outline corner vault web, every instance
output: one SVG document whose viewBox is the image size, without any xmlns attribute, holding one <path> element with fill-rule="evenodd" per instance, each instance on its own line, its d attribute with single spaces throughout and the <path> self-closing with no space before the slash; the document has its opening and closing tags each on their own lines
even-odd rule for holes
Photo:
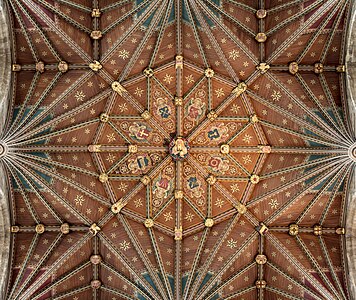
<svg viewBox="0 0 356 300">
<path fill-rule="evenodd" d="M 345 271 L 345 196 L 356 158 L 355 135 L 350 128 L 345 91 L 345 35 L 351 0 L 289 1 L 136 0 L 130 1 L 92 0 L 8 0 L 8 9 L 13 31 L 13 96 L 7 125 L 1 136 L 0 159 L 5 169 L 11 191 L 12 219 L 12 267 L 6 299 L 205 299 L 350 299 Z"/>
</svg>

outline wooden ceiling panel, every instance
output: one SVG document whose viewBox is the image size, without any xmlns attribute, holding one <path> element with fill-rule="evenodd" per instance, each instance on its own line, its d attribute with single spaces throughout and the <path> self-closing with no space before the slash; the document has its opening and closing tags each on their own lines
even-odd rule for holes
<svg viewBox="0 0 356 300">
<path fill-rule="evenodd" d="M 4 165 L 11 193 L 13 257 L 7 299 L 183 299 L 187 300 L 228 299 L 349 299 L 344 254 L 346 196 L 355 161 L 354 134 L 350 129 L 344 90 L 345 78 L 344 60 L 346 25 L 351 1 L 314 1 L 124 0 L 8 0 L 8 11 L 11 18 L 13 34 L 13 91 L 8 118 L 0 139 L 0 160 Z"/>
</svg>

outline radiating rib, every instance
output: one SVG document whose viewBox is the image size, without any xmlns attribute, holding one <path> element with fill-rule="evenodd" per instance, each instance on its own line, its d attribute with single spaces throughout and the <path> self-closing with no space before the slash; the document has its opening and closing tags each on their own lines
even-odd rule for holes
<svg viewBox="0 0 356 300">
<path fill-rule="evenodd" d="M 306 255 L 313 266 L 317 271 L 323 282 L 326 286 L 330 288 L 335 297 L 340 300 L 342 299 L 332 283 L 331 283 L 329 279 L 324 272 L 319 264 L 305 244 L 301 237 L 298 235 L 294 238 L 296 238 L 297 243 L 301 250 L 303 250 Z"/>
<path fill-rule="evenodd" d="M 254 38 L 255 36 L 255 32 L 250 29 L 250 28 L 239 21 L 239 20 L 232 16 L 215 3 L 210 0 L 202 0 L 205 2 L 209 4 L 213 11 L 217 12 L 221 15 L 225 16 L 226 20 L 227 19 L 236 25 L 251 37 Z"/>
<path fill-rule="evenodd" d="M 57 130 L 47 133 L 44 134 L 37 137 L 34 137 L 27 140 L 15 142 L 11 142 L 8 144 L 10 147 L 14 146 L 29 145 L 55 137 L 64 133 L 68 133 L 89 125 L 93 124 L 98 123 L 99 119 L 100 118 L 95 118 L 88 121 L 73 125 Z"/>
<path fill-rule="evenodd" d="M 34 252 L 35 251 L 38 244 L 40 235 L 36 233 L 35 233 L 33 237 L 23 262 L 22 263 L 18 273 L 15 280 L 12 284 L 11 289 L 8 294 L 7 299 L 14 299 L 12 298 L 14 295 L 16 291 L 17 293 L 19 286 L 20 282 L 24 280 L 23 279 L 31 257 L 33 256 Z"/>
<path fill-rule="evenodd" d="M 75 275 L 83 270 L 88 267 L 91 263 L 90 261 L 86 261 L 69 271 L 65 273 L 59 277 L 55 279 L 48 285 L 43 289 L 41 290 L 30 299 L 32 300 L 36 300 L 42 297 L 47 293 L 54 289 L 59 285 L 67 280 L 71 277 Z"/>
<path fill-rule="evenodd" d="M 164 34 L 169 20 L 170 12 L 171 14 L 171 9 L 173 9 L 173 4 L 174 4 L 172 0 L 169 0 L 171 1 L 167 4 L 167 8 L 163 19 L 161 19 L 160 23 L 160 27 L 158 36 L 156 40 L 154 50 L 149 63 L 147 67 L 152 68 L 154 64 L 158 51 L 162 43 Z M 152 19 L 151 23 L 153 21 Z"/>
<path fill-rule="evenodd" d="M 323 254 L 328 266 L 329 271 L 334 281 L 334 283 L 336 283 L 338 290 L 340 293 L 342 297 L 342 299 L 347 300 L 348 298 L 345 294 L 341 283 L 339 278 L 336 273 L 329 254 L 328 251 L 327 247 L 325 243 L 325 238 L 321 236 L 318 237 L 320 243 Z"/>
<path fill-rule="evenodd" d="M 112 46 L 107 52 L 102 55 L 101 61 L 103 64 L 107 63 L 114 53 L 130 35 L 142 25 L 151 15 L 157 7 L 159 5 L 160 1 L 150 1 L 152 2 L 145 10 L 130 27 Z M 110 30 L 111 30 L 111 26 L 110 26 L 105 29 L 101 32 L 104 34 Z M 121 23 L 127 16 L 124 16 L 123 20 L 119 19 L 116 22 L 112 23 L 116 25 L 113 26 L 115 26 L 119 25 L 115 23 L 117 23 L 120 20 Z M 146 2 L 141 2 L 144 3 Z"/>
<path fill-rule="evenodd" d="M 322 188 L 320 188 L 318 192 L 303 210 L 296 220 L 295 224 L 300 224 L 313 206 L 324 194 L 331 186 L 335 180 L 337 180 L 339 176 L 341 176 L 343 173 L 347 168 L 348 166 L 346 161 L 345 163 L 341 164 L 334 169 L 334 170 L 330 172 L 329 176 L 328 181 L 324 183 Z"/>
<path fill-rule="evenodd" d="M 73 1 L 65 0 L 55 0 L 58 2 L 74 8 L 80 11 L 87 13 L 91 13 L 92 10 L 88 7 L 82 5 L 74 2 Z"/>
<path fill-rule="evenodd" d="M 120 296 L 121 300 L 122 299 L 132 300 L 132 296 L 128 294 L 118 290 L 112 287 L 107 286 L 103 286 L 100 288 L 104 291 L 111 293 L 113 295 Z"/>
<path fill-rule="evenodd" d="M 133 1 L 131 0 L 122 0 L 120 1 L 116 1 L 102 8 L 101 7 L 101 12 L 108 12 L 119 7 L 120 6 L 126 5 L 127 4 Z M 151 1 L 151 0 L 144 0 L 141 2 L 146 2 Z"/>
<path fill-rule="evenodd" d="M 296 6 L 301 3 L 305 2 L 305 0 L 296 0 L 292 1 L 280 4 L 281 5 L 277 5 L 272 8 L 268 9 L 268 15 L 272 15 L 283 10 L 284 10 L 293 6 Z"/>
<path fill-rule="evenodd" d="M 252 91 L 248 90 L 247 92 L 252 98 L 265 105 L 280 115 L 287 118 L 300 125 L 317 135 L 324 138 L 326 140 L 335 142 L 339 142 L 341 138 L 337 138 L 333 136 L 327 131 L 322 129 L 300 117 L 287 110 L 282 107 L 277 105 L 273 102 L 259 95 Z"/>
<path fill-rule="evenodd" d="M 40 73 L 36 71 L 33 78 L 32 78 L 30 86 L 26 94 L 26 96 L 21 106 L 20 107 L 18 112 L 14 120 L 12 120 L 11 126 L 8 128 L 6 132 L 2 133 L 3 134 L 4 134 L 3 140 L 7 140 L 8 136 L 14 131 L 14 127 L 20 124 L 21 120 L 22 119 L 24 115 L 29 102 L 31 99 L 38 83 L 40 77 Z"/>
<path fill-rule="evenodd" d="M 87 225 L 91 224 L 91 221 L 74 207 L 73 206 L 70 202 L 62 197 L 58 192 L 54 190 L 52 186 L 47 183 L 44 179 L 31 169 L 29 170 L 20 165 L 19 166 L 29 174 L 29 176 L 33 177 L 47 190 L 54 195 L 55 198 L 60 201 L 62 205 L 68 209 L 71 213 L 85 224 Z M 17 164 L 19 163 L 15 162 L 13 163 Z"/>
<path fill-rule="evenodd" d="M 54 250 L 58 245 L 62 239 L 64 234 L 60 233 L 59 233 L 47 249 L 36 265 L 31 272 L 26 278 L 14 295 L 14 299 L 19 299 L 23 300 L 28 299 L 30 299 L 26 297 L 31 295 L 35 292 L 34 285 L 36 283 L 38 284 L 39 280 L 37 276 L 37 280 L 31 284 L 31 282 L 36 276 L 39 272 L 41 267 L 43 267 L 45 263 L 49 258 Z M 46 272 L 40 277 L 43 278 L 47 278 L 45 279 L 49 278 L 45 276 Z M 42 285 L 44 281 L 40 281 L 40 285 Z M 37 285 L 38 289 L 39 285 Z M 64 258 L 63 256 L 62 259 Z M 48 269 L 47 272 L 48 274 Z"/>
<path fill-rule="evenodd" d="M 34 176 L 30 171 L 28 171 L 24 165 L 25 161 L 14 157 L 14 158 L 11 165 L 20 173 L 25 181 L 29 186 L 32 191 L 33 191 L 44 206 L 59 223 L 63 223 L 63 219 L 59 214 L 47 200 L 42 194 L 39 189 L 36 185 L 37 182 L 38 184 L 38 176 Z M 20 162 L 16 161 L 18 160 L 22 161 Z"/>
<path fill-rule="evenodd" d="M 82 58 L 84 62 L 89 64 L 91 61 L 91 59 L 87 53 L 85 53 L 83 49 L 60 28 L 55 23 L 38 5 L 33 2 L 33 0 L 20 0 L 23 2 L 41 19 L 47 24 L 47 26 L 51 28 L 62 40 L 66 41 L 66 44 L 70 46 L 70 48 Z M 19 0 L 14 0 L 17 1 Z"/>
<path fill-rule="evenodd" d="M 63 121 L 73 117 L 74 114 L 79 114 L 86 110 L 91 106 L 95 105 L 101 101 L 111 93 L 112 92 L 108 89 L 107 89 L 95 96 L 89 99 L 82 104 L 52 119 L 47 121 L 43 124 L 39 125 L 31 130 L 28 131 L 21 135 L 21 139 L 24 140 L 27 138 L 32 137 L 51 128 Z M 19 138 L 11 138 L 11 141 L 15 141 L 19 140 Z M 62 145 L 58 145 L 59 147 Z"/>
<path fill-rule="evenodd" d="M 201 8 L 209 18 L 213 21 L 215 25 L 219 28 L 235 43 L 238 48 L 242 50 L 247 57 L 252 60 L 253 63 L 257 65 L 258 64 L 258 60 L 244 44 L 232 33 L 230 29 L 228 29 L 224 23 L 220 21 L 216 15 L 209 9 L 204 5 L 203 4 L 201 0 L 198 0 L 198 3 Z M 237 83 L 239 81 L 233 80 Z"/>
<path fill-rule="evenodd" d="M 187 0 L 184 0 L 184 3 L 191 23 L 195 39 L 196 42 L 201 56 L 204 64 L 204 67 L 207 68 L 209 67 L 209 63 L 208 63 L 204 49 L 200 39 L 199 34 L 196 23 L 190 8 L 189 3 Z"/>
<path fill-rule="evenodd" d="M 68 95 L 74 91 L 77 87 L 77 85 L 81 85 L 88 77 L 92 75 L 92 72 L 86 72 L 76 81 L 68 88 L 58 97 L 52 102 L 45 107 L 44 108 L 41 112 L 26 124 L 26 125 L 19 129 L 14 132 L 7 140 L 11 144 L 10 142 L 19 140 L 24 132 L 28 131 L 39 124 L 42 121 L 51 113 L 53 109 L 65 99 L 66 99 Z"/>
<path fill-rule="evenodd" d="M 51 42 L 46 35 L 42 29 L 36 22 L 33 16 L 32 17 L 30 13 L 28 10 L 20 1 L 16 0 L 10 0 L 16 2 L 18 6 L 31 24 L 32 24 L 33 27 L 37 29 L 37 31 L 42 38 L 48 48 L 54 57 L 58 62 L 62 60 L 58 52 L 59 51 L 56 51 Z M 25 0 L 24 0 L 25 2 L 27 1 Z"/>
<path fill-rule="evenodd" d="M 175 1 L 175 12 L 176 32 L 176 40 L 177 38 L 176 47 L 176 51 L 177 55 L 182 55 L 183 53 L 183 39 L 182 35 L 183 31 L 182 24 L 182 1 Z"/>
<path fill-rule="evenodd" d="M 211 300 L 218 293 L 225 288 L 235 280 L 241 275 L 245 272 L 249 270 L 256 265 L 256 261 L 252 261 L 244 267 L 238 270 L 238 272 L 234 274 L 215 287 L 213 287 L 205 297 L 204 300 Z M 197 298 L 200 299 L 202 298 Z"/>
<path fill-rule="evenodd" d="M 329 0 L 319 7 L 316 12 L 313 13 L 313 15 L 309 17 L 309 19 L 304 22 L 302 26 L 301 26 L 293 33 L 286 39 L 284 41 L 267 59 L 266 63 L 269 64 L 273 63 L 289 46 L 301 33 L 311 25 L 319 18 L 337 2 L 339 0 Z"/>
<path fill-rule="evenodd" d="M 235 297 L 238 297 L 252 291 L 254 291 L 256 290 L 256 286 L 250 286 L 252 287 L 248 287 L 241 289 L 237 290 L 237 291 L 231 294 L 225 295 L 225 300 L 234 300 L 238 299 Z"/>
<path fill-rule="evenodd" d="M 311 101 L 318 107 L 319 111 L 323 116 L 328 123 L 330 127 L 330 131 L 334 133 L 335 136 L 341 139 L 341 143 L 342 143 L 346 144 L 347 142 L 351 144 L 352 142 L 350 138 L 346 136 L 347 137 L 344 136 L 342 131 L 339 129 L 339 125 L 335 123 L 333 119 L 326 110 L 324 106 L 320 103 L 318 99 L 314 94 L 304 79 L 301 75 L 297 73 L 295 76 L 297 80 L 303 88 Z"/>
<path fill-rule="evenodd" d="M 206 35 L 207 35 L 215 51 L 219 57 L 222 61 L 227 71 L 232 79 L 237 83 L 240 81 L 234 70 L 229 62 L 226 57 L 215 37 L 212 33 L 210 28 L 202 14 L 197 5 L 196 0 L 191 0 L 190 3 L 197 18 L 199 22 L 202 26 Z M 209 12 L 206 13 L 209 15 Z M 219 24 L 221 23 L 220 21 Z"/>
<path fill-rule="evenodd" d="M 307 43 L 294 61 L 300 64 L 303 59 L 308 52 L 314 44 L 317 39 L 323 31 L 327 25 L 334 16 L 339 8 L 342 2 L 343 1 L 340 1 L 327 16 L 328 17 L 323 18 L 322 22 L 319 25 L 317 29 L 311 36 Z M 345 6 L 345 2 L 343 6 L 344 8 Z"/>
<path fill-rule="evenodd" d="M 10 0 L 9 3 L 16 18 L 19 23 L 26 40 L 31 52 L 33 58 L 35 62 L 38 62 L 39 60 L 39 56 L 36 50 L 32 41 L 32 38 L 28 32 L 27 28 L 24 21 L 15 5 L 14 0 Z"/>
<path fill-rule="evenodd" d="M 150 2 L 154 2 L 150 0 L 143 0 L 142 2 L 137 5 L 135 5 L 132 9 L 121 16 L 108 26 L 102 30 L 102 34 L 106 34 L 107 33 L 116 27 L 125 20 L 132 16 L 140 10 L 145 8 L 144 7 Z M 107 12 L 116 8 L 119 6 L 128 2 L 132 2 L 132 0 L 126 0 L 122 1 L 119 1 L 110 5 L 109 5 L 101 10 L 103 12 Z"/>
<path fill-rule="evenodd" d="M 147 294 L 147 293 L 142 287 L 123 274 L 122 274 L 111 265 L 109 263 L 103 262 L 102 261 L 101 266 L 105 269 L 106 269 L 119 278 L 127 284 L 131 286 L 133 289 L 138 290 L 141 295 L 148 298 L 148 299 L 155 295 Z"/>
<path fill-rule="evenodd" d="M 121 82 L 126 79 L 136 62 L 136 60 L 140 55 L 144 49 L 145 45 L 151 36 L 161 20 L 161 22 L 167 22 L 170 13 L 170 9 L 173 0 L 162 0 L 161 7 L 157 9 L 157 10 L 153 15 L 153 17 L 139 45 L 137 46 L 127 64 L 126 63 L 118 78 L 118 81 Z M 163 21 L 162 20 L 162 16 L 165 10 L 165 16 Z M 156 55 L 154 51 L 153 56 Z M 163 27 L 163 23 L 161 26 Z"/>
<path fill-rule="evenodd" d="M 335 199 L 337 195 L 342 184 L 343 184 L 345 189 L 349 186 L 348 184 L 344 182 L 345 178 L 349 177 L 352 171 L 353 165 L 354 164 L 349 164 L 342 175 L 338 178 L 330 194 L 328 195 L 329 199 L 320 217 L 319 224 L 323 225 L 326 218 L 328 214 L 329 210 Z M 345 197 L 342 197 L 343 202 Z"/>
<path fill-rule="evenodd" d="M 346 128 L 344 122 L 341 117 L 340 114 L 339 109 L 337 108 L 335 100 L 331 92 L 325 76 L 324 74 L 320 74 L 319 79 L 329 105 L 332 109 L 334 117 L 335 116 L 337 124 L 340 128 L 342 132 L 342 135 L 348 140 L 352 140 L 352 137 L 350 133 Z"/>
<path fill-rule="evenodd" d="M 301 282 L 289 275 L 278 266 L 271 262 L 272 261 L 267 261 L 267 266 L 269 267 L 281 275 L 286 278 L 299 288 L 303 290 L 305 294 L 306 293 L 318 300 L 323 300 L 321 297 L 308 287 L 306 286 L 304 282 Z M 274 289 L 276 288 L 272 287 L 270 288 Z"/>
<path fill-rule="evenodd" d="M 233 229 L 240 217 L 237 213 L 236 215 L 232 217 L 224 229 L 223 232 L 222 236 L 220 238 L 214 246 L 207 259 L 201 268 L 198 272 L 198 274 L 194 282 L 188 297 L 186 300 L 190 300 L 195 299 L 196 294 L 202 283 L 202 282 L 206 275 L 208 271 L 210 266 L 219 250 L 222 246 L 226 239 Z"/>
<path fill-rule="evenodd" d="M 311 167 L 321 164 L 328 163 L 340 158 L 341 157 L 330 156 L 326 156 L 328 157 L 324 157 L 300 163 L 292 166 L 279 169 L 269 173 L 260 175 L 260 180 L 268 179 L 291 172 L 296 171 L 300 171 L 303 169 L 308 169 Z"/>
<path fill-rule="evenodd" d="M 278 249 L 281 254 L 293 265 L 296 270 L 303 274 L 303 275 L 309 282 L 313 288 L 317 290 L 320 294 L 328 298 L 329 299 L 333 299 L 334 297 L 324 286 L 323 284 L 322 284 L 317 280 L 315 278 L 312 274 L 310 274 L 309 270 L 305 268 L 303 264 L 299 262 L 299 260 L 295 257 L 292 254 L 289 250 L 285 248 L 277 238 L 270 233 L 267 233 L 267 237 L 268 241 L 270 241 L 275 248 Z"/>
<path fill-rule="evenodd" d="M 162 297 L 169 296 L 167 295 L 168 291 L 166 290 L 165 290 L 160 279 L 157 274 L 155 269 L 150 260 L 147 256 L 135 234 L 124 216 L 118 213 L 117 217 L 121 224 L 122 224 L 125 231 L 129 237 L 137 253 L 139 254 L 142 261 L 150 275 L 154 283 Z M 164 276 L 164 274 L 161 275 Z"/>
<path fill-rule="evenodd" d="M 226 260 L 223 265 L 207 282 L 198 293 L 196 297 L 197 300 L 199 300 L 204 299 L 205 295 L 211 290 L 216 283 L 227 270 L 230 265 L 237 259 L 238 259 L 242 252 L 256 240 L 258 234 L 257 231 L 254 231 L 244 241 L 240 246 L 235 253 Z"/>
<path fill-rule="evenodd" d="M 247 4 L 235 1 L 236 0 L 225 0 L 225 1 L 233 4 L 238 7 L 250 12 L 254 14 L 255 12 L 256 14 L 256 9 L 252 7 L 247 5 Z"/>
<path fill-rule="evenodd" d="M 91 32 L 91 30 L 75 20 L 62 12 L 59 10 L 54 6 L 50 4 L 46 1 L 42 0 L 36 0 L 50 11 L 57 15 L 69 23 L 78 28 L 84 32 L 88 34 L 92 33 Z"/>
<path fill-rule="evenodd" d="M 201 259 L 202 252 L 208 238 L 208 234 L 210 233 L 210 228 L 206 227 L 203 232 L 201 237 L 200 242 L 196 251 L 192 265 L 190 269 L 190 272 L 188 276 L 184 290 L 183 299 L 188 299 L 191 286 L 194 281 L 196 273 L 196 270 Z"/>
<path fill-rule="evenodd" d="M 333 162 L 326 165 L 322 165 L 304 173 L 303 175 L 289 181 L 285 183 L 281 186 L 278 186 L 270 191 L 260 195 L 252 199 L 248 202 L 247 206 L 250 206 L 255 204 L 261 201 L 263 201 L 263 199 L 267 197 L 271 197 L 297 184 L 305 181 L 310 178 L 311 178 L 332 167 L 341 163 L 345 162 L 349 159 L 347 158 L 343 158 L 345 159 L 340 159 L 336 160 Z"/>
<path fill-rule="evenodd" d="M 343 147 L 347 149 L 349 145 L 342 142 L 336 143 L 337 139 L 332 139 L 336 141 L 334 142 L 330 142 L 326 140 L 316 137 L 313 136 L 306 133 L 302 133 L 279 125 L 278 124 L 274 124 L 266 120 L 260 120 L 260 123 L 265 126 L 276 130 L 284 132 L 293 136 L 299 137 L 300 138 L 306 141 L 311 141 L 320 144 L 336 147 Z"/>
<path fill-rule="evenodd" d="M 43 165 L 47 165 L 57 167 L 66 170 L 77 171 L 75 172 L 80 173 L 94 178 L 97 179 L 98 175 L 98 174 L 94 172 L 80 167 L 74 166 L 56 161 L 46 158 L 31 154 L 27 154 L 19 152 L 17 152 L 16 155 L 23 158 L 39 162 L 45 164 Z"/>
<path fill-rule="evenodd" d="M 25 108 L 22 112 L 22 114 L 24 115 L 20 116 L 24 118 L 20 119 L 19 123 L 13 130 L 14 133 L 10 137 L 12 141 L 17 137 L 22 130 L 20 129 L 26 128 L 27 125 L 31 120 L 40 107 L 40 106 L 44 101 L 49 94 L 53 89 L 62 75 L 61 71 L 57 73 L 51 81 L 49 85 L 46 86 L 46 87 L 39 98 L 34 105 L 30 108 L 29 112 L 25 115 Z M 28 103 L 24 103 L 24 107 Z"/>
<path fill-rule="evenodd" d="M 29 212 L 36 224 L 40 224 L 40 219 L 35 209 L 32 204 L 30 199 L 27 194 L 23 185 L 17 173 L 18 172 L 16 167 L 12 165 L 13 164 L 9 161 L 6 165 L 6 166 L 10 172 L 17 186 Z"/>
<path fill-rule="evenodd" d="M 120 261 L 129 272 L 146 291 L 150 293 L 150 295 L 154 297 L 154 299 L 164 299 L 158 295 L 156 290 L 145 280 L 140 272 L 134 268 L 126 256 L 112 244 L 112 241 L 104 234 L 100 234 L 102 235 L 99 235 L 100 240 L 105 246 L 109 248 L 109 249 Z"/>
<path fill-rule="evenodd" d="M 150 237 L 152 247 L 153 247 L 155 255 L 156 261 L 158 265 L 160 272 L 162 278 L 165 286 L 167 295 L 168 295 L 168 299 L 173 300 L 174 296 L 173 295 L 173 291 L 168 279 L 168 275 L 164 267 L 162 258 L 155 235 L 155 234 L 152 228 L 148 228 L 148 232 Z"/>
<path fill-rule="evenodd" d="M 52 187 L 40 176 L 33 172 L 35 170 L 66 183 L 73 188 L 90 197 L 94 200 L 98 201 L 107 207 L 111 206 L 108 201 L 108 200 L 99 194 L 86 187 L 75 181 L 61 174 L 60 175 L 56 172 L 50 169 L 39 164 L 34 163 L 30 161 L 25 161 L 26 165 L 31 168 L 25 168 L 27 172 L 32 172 L 32 176 L 39 180 L 44 187 L 52 191 L 53 194 L 60 195 L 54 191 Z M 61 200 L 65 203 L 68 201 Z M 14 163 L 18 163 L 15 160 Z"/>
<path fill-rule="evenodd" d="M 321 63 L 325 63 L 326 57 L 333 41 L 336 33 L 338 29 L 348 3 L 351 1 L 347 0 L 345 0 L 343 5 L 339 12 L 337 17 L 333 24 L 333 26 L 331 32 L 330 32 L 325 44 L 320 57 L 320 61 Z M 341 60 L 342 61 L 343 61 L 342 57 L 344 52 L 342 48 L 340 52 Z M 342 43 L 343 46 L 346 43 Z M 347 23 L 349 22 L 345 21 L 347 25 Z"/>
<path fill-rule="evenodd" d="M 296 20 L 306 15 L 315 9 L 319 4 L 323 3 L 323 0 L 318 0 L 309 5 L 305 8 L 294 15 L 280 22 L 269 30 L 266 33 L 267 36 L 270 36 L 277 31 L 290 24 L 294 22 L 296 22 Z"/>
<path fill-rule="evenodd" d="M 84 285 L 86 286 L 81 286 L 59 294 L 59 295 L 53 297 L 52 300 L 56 300 L 69 299 L 67 298 L 75 295 L 79 293 L 86 292 L 84 291 L 92 290 L 92 289 L 91 285 Z"/>
</svg>

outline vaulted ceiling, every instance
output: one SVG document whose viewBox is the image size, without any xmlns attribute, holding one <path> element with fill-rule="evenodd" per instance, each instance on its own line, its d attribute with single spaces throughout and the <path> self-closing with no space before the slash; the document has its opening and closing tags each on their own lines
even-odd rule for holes
<svg viewBox="0 0 356 300">
<path fill-rule="evenodd" d="M 6 126 L 1 134 L 0 155 L 10 187 L 12 259 L 6 299 L 195 299 L 350 299 L 345 256 L 345 225 L 347 190 L 356 159 L 355 135 L 350 126 L 345 88 L 345 43 L 351 0 L 282 1 L 278 0 L 243 1 L 223 0 L 7 0 L 13 35 L 13 92 Z"/>
</svg>

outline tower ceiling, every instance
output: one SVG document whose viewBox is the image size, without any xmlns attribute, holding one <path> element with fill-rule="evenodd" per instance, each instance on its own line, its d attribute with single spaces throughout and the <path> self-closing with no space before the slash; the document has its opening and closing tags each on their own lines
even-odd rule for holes
<svg viewBox="0 0 356 300">
<path fill-rule="evenodd" d="M 12 31 L 12 92 L 7 120 L 1 135 L 0 155 L 9 187 L 11 214 L 12 247 L 11 270 L 6 299 L 195 299 L 350 299 L 345 256 L 345 224 L 347 192 L 356 159 L 355 135 L 351 128 L 345 89 L 345 43 L 351 0 L 327 1 L 139 0 L 114 1 L 110 0 L 8 0 L 7 5 Z"/>
</svg>

